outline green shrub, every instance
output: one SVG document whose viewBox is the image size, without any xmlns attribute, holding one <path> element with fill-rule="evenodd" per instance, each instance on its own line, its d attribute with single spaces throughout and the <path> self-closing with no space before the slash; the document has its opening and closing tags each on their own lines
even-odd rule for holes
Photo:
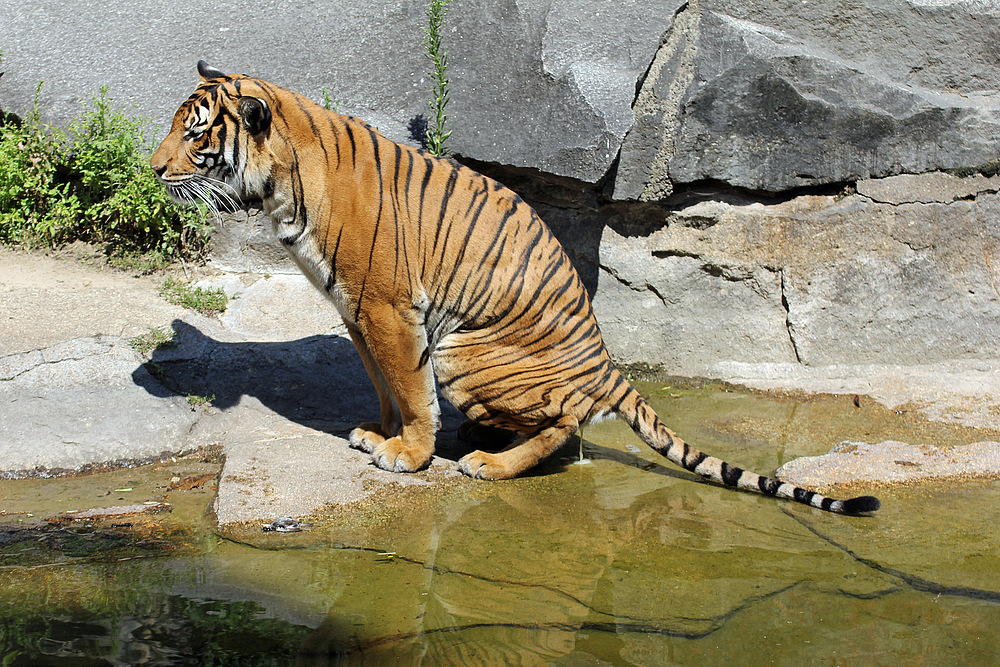
<svg viewBox="0 0 1000 667">
<path fill-rule="evenodd" d="M 210 227 L 202 211 L 175 207 L 149 168 L 148 159 L 153 148 L 146 135 L 147 121 L 128 117 L 121 109 L 114 109 L 104 87 L 65 133 L 41 125 L 37 90 L 33 109 L 19 127 L 10 124 L 0 129 L 0 242 L 31 246 L 55 245 L 78 239 L 96 243 L 120 265 L 157 266 L 174 259 L 200 255 L 206 248 Z"/>
<path fill-rule="evenodd" d="M 113 110 L 107 96 L 107 88 L 102 88 L 100 94 L 70 128 L 72 168 L 82 187 L 80 195 L 84 208 L 81 223 L 81 234 L 90 240 L 106 245 L 114 255 L 150 254 L 167 258 L 180 254 L 197 254 L 203 249 L 210 227 L 196 210 L 176 208 L 149 168 L 149 155 L 153 148 L 147 141 L 144 121 L 127 117 L 122 110 Z"/>
<path fill-rule="evenodd" d="M 39 84 L 33 109 L 19 125 L 9 123 L 0 128 L 0 241 L 30 246 L 50 245 L 63 240 L 78 218 L 80 205 L 71 192 L 71 183 L 58 181 L 57 175 L 63 164 L 63 144 L 65 137 L 57 131 L 46 132 L 39 122 L 38 99 Z"/>
</svg>

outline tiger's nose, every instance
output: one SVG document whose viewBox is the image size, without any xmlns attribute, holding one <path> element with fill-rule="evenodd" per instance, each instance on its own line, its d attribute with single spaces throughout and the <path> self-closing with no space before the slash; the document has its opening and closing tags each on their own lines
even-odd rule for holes
<svg viewBox="0 0 1000 667">
<path fill-rule="evenodd" d="M 153 164 L 151 166 L 156 176 L 161 177 L 163 176 L 167 169 L 167 165 L 159 165 Z"/>
</svg>

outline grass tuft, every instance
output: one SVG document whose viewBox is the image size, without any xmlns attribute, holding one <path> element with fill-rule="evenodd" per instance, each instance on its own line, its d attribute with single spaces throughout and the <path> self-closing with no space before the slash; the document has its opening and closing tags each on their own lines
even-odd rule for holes
<svg viewBox="0 0 1000 667">
<path fill-rule="evenodd" d="M 228 304 L 229 299 L 222 289 L 197 287 L 185 282 L 168 277 L 161 286 L 160 293 L 170 303 L 194 310 L 206 316 L 212 316 L 224 312 Z"/>
</svg>

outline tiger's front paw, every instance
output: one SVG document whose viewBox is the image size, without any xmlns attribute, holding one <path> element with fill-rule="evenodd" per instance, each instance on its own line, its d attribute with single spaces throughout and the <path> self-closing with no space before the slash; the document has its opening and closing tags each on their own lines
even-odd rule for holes
<svg viewBox="0 0 1000 667">
<path fill-rule="evenodd" d="M 428 466 L 432 456 L 427 452 L 419 448 L 406 446 L 400 437 L 397 436 L 386 440 L 376 447 L 372 454 L 373 461 L 379 468 L 393 472 L 415 472 Z"/>
<path fill-rule="evenodd" d="M 496 455 L 481 451 L 474 451 L 459 460 L 459 469 L 462 473 L 474 478 L 489 480 L 509 479 L 515 476 L 500 460 Z"/>
<path fill-rule="evenodd" d="M 349 445 L 354 448 L 370 454 L 381 444 L 387 440 L 387 436 L 382 432 L 380 424 L 372 422 L 364 423 L 352 430 L 349 436 Z"/>
</svg>

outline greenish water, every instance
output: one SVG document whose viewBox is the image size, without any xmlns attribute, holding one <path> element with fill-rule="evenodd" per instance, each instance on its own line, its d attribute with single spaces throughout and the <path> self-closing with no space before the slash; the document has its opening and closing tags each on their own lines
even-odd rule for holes
<svg viewBox="0 0 1000 667">
<path fill-rule="evenodd" d="M 619 423 L 589 427 L 583 436 L 587 464 L 576 465 L 576 444 L 530 477 L 496 484 L 464 480 L 432 491 L 406 490 L 390 501 L 315 519 L 313 530 L 289 535 L 251 531 L 221 537 L 195 530 L 180 551 L 164 557 L 121 545 L 64 547 L 26 561 L 24 543 L 4 545 L 0 583 L 0 665 L 417 665 L 994 664 L 1000 652 L 1000 538 L 995 524 L 1000 504 L 1000 483 L 990 481 L 945 482 L 878 491 L 884 508 L 874 517 L 844 517 L 706 484 L 658 459 Z M 847 397 L 798 400 L 727 391 L 724 387 L 645 384 L 659 414 L 690 441 L 737 464 L 767 472 L 796 456 L 823 453 L 842 439 L 896 439 L 945 445 L 997 438 L 992 434 L 926 422 Z"/>
</svg>

